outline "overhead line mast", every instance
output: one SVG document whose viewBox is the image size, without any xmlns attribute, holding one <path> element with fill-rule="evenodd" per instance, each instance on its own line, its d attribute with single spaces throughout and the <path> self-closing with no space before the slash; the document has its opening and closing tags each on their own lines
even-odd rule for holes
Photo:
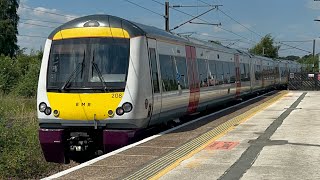
<svg viewBox="0 0 320 180">
<path fill-rule="evenodd" d="M 165 3 L 165 29 L 168 33 L 170 31 L 169 18 L 169 10 L 170 6 L 169 8 L 169 3 L 167 0 Z"/>
<path fill-rule="evenodd" d="M 187 23 L 197 24 L 208 25 L 212 25 L 221 26 L 221 23 L 216 24 L 210 23 L 202 23 L 192 22 L 192 20 L 197 19 L 202 16 L 206 14 L 214 9 L 218 9 L 219 6 L 223 6 L 221 5 L 203 5 L 199 6 L 191 5 L 176 5 L 170 6 L 168 1 L 166 1 L 164 5 L 165 5 L 165 29 L 167 32 L 171 32 L 169 31 L 174 30 L 182 26 Z M 209 10 L 197 16 L 193 16 L 193 18 L 179 25 L 172 29 L 170 29 L 170 23 L 169 25 L 170 19 L 170 12 L 169 14 L 170 8 L 176 9 L 174 8 L 182 8 L 184 7 L 188 7 L 186 8 L 193 7 L 212 7 Z"/>
</svg>

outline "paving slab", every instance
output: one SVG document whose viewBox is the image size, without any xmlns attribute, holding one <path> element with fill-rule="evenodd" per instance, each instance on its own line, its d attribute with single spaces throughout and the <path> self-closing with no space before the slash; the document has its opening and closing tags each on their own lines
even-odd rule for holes
<svg viewBox="0 0 320 180">
<path fill-rule="evenodd" d="M 161 180 L 186 179 L 190 179 L 194 180 L 199 179 L 263 179 L 320 179 L 320 92 L 306 92 L 292 91 L 280 100 L 252 117 L 245 122 L 239 124 L 236 128 L 217 140 L 221 142 L 238 142 L 238 145 L 229 150 L 223 149 L 217 149 L 209 150 L 205 148 L 182 162 L 169 172 L 160 177 Z"/>
</svg>

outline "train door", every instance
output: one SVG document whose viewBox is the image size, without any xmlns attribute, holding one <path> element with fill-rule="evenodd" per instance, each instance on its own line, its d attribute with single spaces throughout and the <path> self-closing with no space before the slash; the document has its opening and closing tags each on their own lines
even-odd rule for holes
<svg viewBox="0 0 320 180">
<path fill-rule="evenodd" d="M 199 79 L 197 63 L 196 56 L 196 51 L 195 47 L 190 46 L 186 46 L 186 53 L 188 72 L 188 76 L 190 87 L 190 95 L 189 100 L 188 111 L 187 109 L 188 114 L 191 114 L 196 112 L 198 105 L 200 96 L 200 92 Z"/>
<path fill-rule="evenodd" d="M 240 65 L 240 58 L 239 54 L 235 54 L 235 63 L 236 79 L 236 98 L 239 98 L 241 93 L 241 80 Z"/>
<path fill-rule="evenodd" d="M 258 88 L 262 88 L 263 86 L 263 72 L 262 65 L 262 61 L 261 59 L 257 59 L 256 61 L 257 69 L 256 71 L 258 71 L 258 77 L 259 75 L 258 79 L 258 83 L 257 84 Z"/>
<path fill-rule="evenodd" d="M 150 113 L 151 118 L 150 121 L 150 125 L 156 123 L 158 120 L 160 115 L 162 104 L 162 95 L 160 79 L 159 62 L 157 53 L 156 48 L 157 45 L 156 40 L 152 39 L 148 39 L 148 51 L 149 55 L 150 71 L 152 82 L 152 103 L 151 101 L 152 107 L 151 106 L 152 111 Z"/>
<path fill-rule="evenodd" d="M 262 88 L 266 87 L 265 86 L 266 74 L 266 70 L 264 64 L 264 60 L 261 60 L 261 68 L 262 74 L 261 72 L 262 76 Z"/>
<path fill-rule="evenodd" d="M 255 62 L 251 56 L 248 57 L 249 61 L 249 71 L 250 75 L 249 73 L 250 79 L 250 88 L 251 92 L 252 92 L 256 83 L 256 80 L 254 72 L 255 72 Z"/>
</svg>

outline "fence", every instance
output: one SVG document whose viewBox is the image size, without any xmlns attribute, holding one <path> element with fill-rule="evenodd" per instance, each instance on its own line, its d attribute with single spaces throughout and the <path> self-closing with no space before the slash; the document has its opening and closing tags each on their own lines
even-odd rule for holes
<svg viewBox="0 0 320 180">
<path fill-rule="evenodd" d="M 316 91 L 320 90 L 320 74 L 318 73 L 307 73 L 303 72 L 305 73 L 290 73 L 289 78 L 288 85 L 288 89 L 291 90 L 307 90 Z"/>
</svg>

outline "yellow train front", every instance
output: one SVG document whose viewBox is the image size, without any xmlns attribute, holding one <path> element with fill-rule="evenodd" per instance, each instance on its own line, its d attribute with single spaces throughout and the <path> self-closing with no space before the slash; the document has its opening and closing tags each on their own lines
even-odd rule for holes
<svg viewBox="0 0 320 180">
<path fill-rule="evenodd" d="M 93 15 L 73 20 L 56 29 L 49 37 L 46 42 L 40 73 L 37 98 L 39 123 L 40 127 L 39 138 L 46 160 L 51 162 L 64 163 L 75 154 L 81 155 L 91 153 L 101 154 L 116 146 L 122 146 L 128 144 L 131 137 L 135 134 L 137 129 L 147 127 L 151 109 L 150 103 L 152 99 L 151 83 L 148 58 L 148 54 L 144 52 L 146 44 L 146 40 L 144 32 L 128 21 L 116 17 L 104 15 Z"/>
</svg>

